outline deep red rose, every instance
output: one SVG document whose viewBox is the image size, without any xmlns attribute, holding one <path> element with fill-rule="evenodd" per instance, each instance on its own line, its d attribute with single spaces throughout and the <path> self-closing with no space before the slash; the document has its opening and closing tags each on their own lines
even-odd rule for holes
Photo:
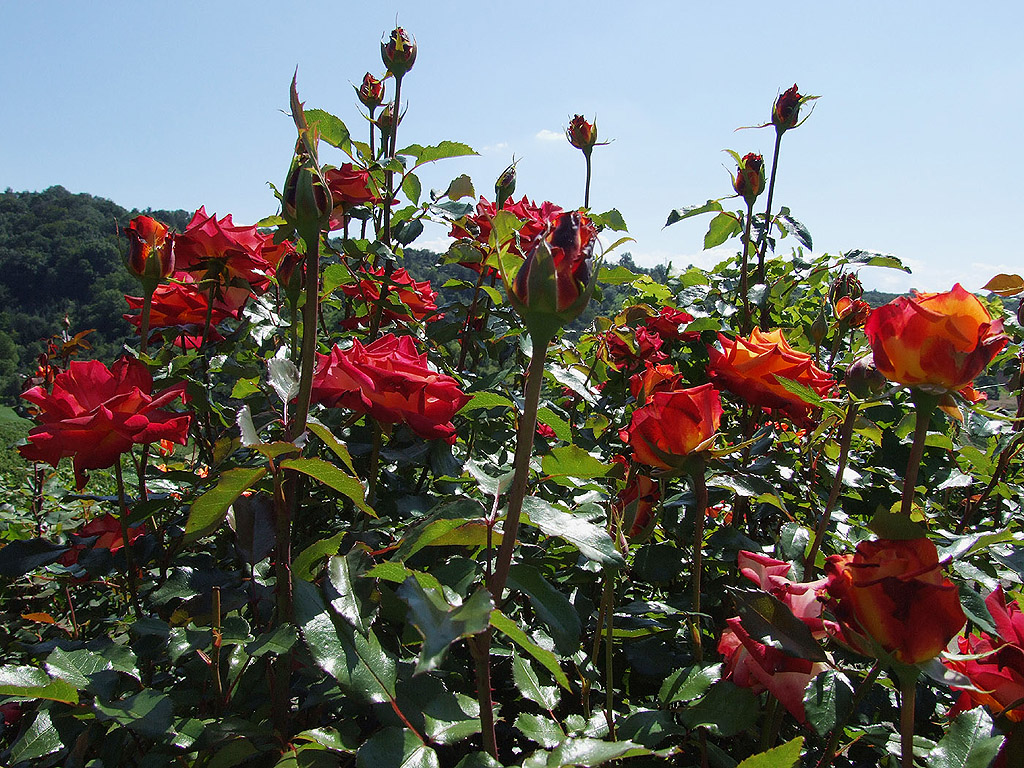
<svg viewBox="0 0 1024 768">
<path fill-rule="evenodd" d="M 132 219 L 125 231 L 129 247 L 127 262 L 130 271 L 138 277 L 153 283 L 166 278 L 174 271 L 173 237 L 166 225 L 148 216 L 141 215 Z"/>
<path fill-rule="evenodd" d="M 699 337 L 699 332 L 685 332 L 682 327 L 695 320 L 693 316 L 687 312 L 668 306 L 662 306 L 657 315 L 650 318 L 646 323 L 647 327 L 654 332 L 666 343 L 679 340 L 692 340 Z"/>
<path fill-rule="evenodd" d="M 872 312 L 864 328 L 872 348 L 875 366 L 890 380 L 909 387 L 930 387 L 948 390 L 959 390 L 971 383 L 1009 342 L 1001 322 L 992 318 L 987 310 L 975 296 L 956 284 L 951 291 L 943 293 L 916 293 L 912 298 L 900 297 Z"/>
<path fill-rule="evenodd" d="M 948 667 L 967 676 L 976 690 L 963 690 L 950 716 L 983 705 L 988 707 L 994 715 L 1002 714 L 1013 722 L 1021 722 L 1024 718 L 1024 615 L 1017 601 L 1008 603 L 1001 587 L 997 587 L 985 600 L 998 634 L 994 637 L 983 631 L 976 635 L 961 636 L 957 639 L 959 655 L 979 658 L 959 659 L 944 659 L 943 663 Z M 1011 705 L 1015 705 L 1012 709 L 1005 711 Z"/>
<path fill-rule="evenodd" d="M 711 383 L 694 388 L 654 393 L 644 406 L 635 410 L 628 428 L 620 432 L 620 438 L 632 447 L 635 461 L 650 466 L 669 470 L 681 468 L 688 456 L 713 437 L 718 430 L 721 416 L 723 412 L 718 392 Z"/>
<path fill-rule="evenodd" d="M 798 424 L 809 424 L 812 407 L 797 395 L 789 391 L 780 383 L 780 379 L 789 379 L 812 389 L 822 396 L 826 396 L 834 386 L 833 379 L 815 365 L 810 355 L 795 350 L 787 343 L 780 330 L 762 332 L 756 327 L 748 339 L 740 337 L 731 339 L 719 333 L 722 351 L 709 346 L 709 376 L 719 386 L 732 392 L 752 405 L 772 410 L 779 410 Z"/>
<path fill-rule="evenodd" d="M 411 319 L 428 322 L 440 319 L 435 301 L 437 293 L 431 289 L 429 281 L 414 281 L 405 268 L 400 268 L 393 271 L 388 280 L 390 284 L 385 298 L 390 304 L 383 309 L 382 320 L 407 321 Z M 376 302 L 380 300 L 382 281 L 387 273 L 382 267 L 376 270 L 364 271 L 360 276 L 360 282 L 341 286 L 340 290 L 348 296 L 360 297 L 369 305 L 368 313 L 357 318 L 360 323 L 368 322 L 376 313 Z"/>
<path fill-rule="evenodd" d="M 766 182 L 763 157 L 755 153 L 749 153 L 739 160 L 736 173 L 733 178 L 733 187 L 737 194 L 744 199 L 751 206 L 764 189 Z"/>
<path fill-rule="evenodd" d="M 673 366 L 665 364 L 661 365 L 654 365 L 647 363 L 644 372 L 635 374 L 630 380 L 630 391 L 637 403 L 641 405 L 645 404 L 655 392 L 683 389 L 683 376 Z"/>
<path fill-rule="evenodd" d="M 556 439 L 557 435 L 554 429 L 546 423 L 538 422 L 536 429 L 536 434 L 539 436 L 549 440 Z"/>
<path fill-rule="evenodd" d="M 717 650 L 723 656 L 725 663 L 723 677 L 742 687 L 750 688 L 755 694 L 768 690 L 800 723 L 807 722 L 803 700 L 805 690 L 812 679 L 825 669 L 825 665 L 793 656 L 753 639 L 745 629 L 738 617 L 727 619 L 728 627 L 721 636 Z"/>
<path fill-rule="evenodd" d="M 798 92 L 798 86 L 795 84 L 776 99 L 772 112 L 772 123 L 780 133 L 796 126 L 799 119 L 799 110 L 804 97 Z"/>
<path fill-rule="evenodd" d="M 935 545 L 926 538 L 909 540 L 880 540 L 859 542 L 854 555 L 831 555 L 826 562 L 828 606 L 840 625 L 836 638 L 857 652 L 875 657 L 874 646 L 878 646 L 902 663 L 913 664 L 930 660 L 940 653 L 966 623 L 956 586 L 942 574 Z"/>
<path fill-rule="evenodd" d="M 90 521 L 75 533 L 76 540 L 69 551 L 63 554 L 59 561 L 63 565 L 68 566 L 75 565 L 83 551 L 91 549 L 107 549 L 113 554 L 123 548 L 124 540 L 119 518 L 111 514 L 105 514 Z M 133 544 L 147 532 L 145 522 L 128 528 L 129 544 Z"/>
<path fill-rule="evenodd" d="M 55 377 L 52 393 L 36 386 L 21 395 L 38 408 L 37 418 L 42 424 L 29 432 L 27 443 L 18 450 L 26 460 L 46 462 L 56 467 L 62 457 L 72 457 L 78 488 L 82 489 L 86 483 L 85 470 L 110 467 L 136 443 L 144 444 L 166 439 L 184 445 L 191 415 L 160 410 L 184 394 L 184 384 L 179 384 L 152 396 L 152 378 L 145 364 L 134 358 L 122 357 L 109 369 L 99 361 L 72 361 L 67 369 Z"/>
<path fill-rule="evenodd" d="M 667 359 L 667 355 L 660 351 L 663 344 L 662 337 L 646 326 L 637 326 L 632 333 L 632 345 L 623 335 L 623 329 L 611 329 L 604 334 L 600 355 L 613 370 L 629 374 L 648 364 L 657 364 Z"/>
<path fill-rule="evenodd" d="M 372 74 L 368 72 L 364 76 L 361 86 L 356 89 L 359 100 L 367 109 L 374 110 L 382 105 L 384 98 L 384 85 L 383 80 L 375 78 Z"/>
<path fill-rule="evenodd" d="M 374 190 L 373 180 L 369 172 L 350 163 L 345 163 L 339 168 L 327 170 L 324 175 L 330 192 L 334 207 L 329 226 L 331 230 L 343 228 L 346 211 L 353 206 L 380 202 L 381 198 Z"/>
<path fill-rule="evenodd" d="M 597 131 L 596 124 L 587 121 L 583 115 L 575 115 L 572 119 L 566 131 L 566 135 L 567 139 L 572 146 L 578 148 L 586 155 L 590 155 L 593 148 L 597 143 Z"/>
<path fill-rule="evenodd" d="M 544 202 L 539 206 L 524 196 L 519 202 L 507 201 L 502 209 L 515 215 L 523 224 L 507 245 L 512 253 L 524 257 L 533 250 L 539 238 L 552 227 L 562 208 L 549 202 Z M 475 241 L 485 248 L 489 246 L 493 218 L 497 212 L 496 204 L 481 197 L 476 207 L 476 212 L 453 223 L 449 236 L 458 239 L 466 239 Z M 480 262 L 461 262 L 459 263 L 480 273 L 482 267 Z M 499 248 L 507 243 L 497 243 Z"/>
<path fill-rule="evenodd" d="M 418 50 L 415 38 L 410 35 L 401 27 L 397 27 L 391 33 L 387 41 L 382 40 L 381 45 L 382 60 L 389 72 L 400 78 L 412 68 L 415 62 Z"/>
<path fill-rule="evenodd" d="M 330 355 L 317 355 L 311 400 L 329 407 L 342 407 L 368 414 L 381 423 L 406 423 L 418 434 L 428 439 L 441 438 L 452 444 L 457 438 L 451 418 L 471 399 L 459 389 L 455 378 L 437 372 L 429 366 L 426 355 L 418 354 L 412 337 L 388 334 L 364 347 L 356 340 L 348 350 L 335 346 Z"/>
</svg>

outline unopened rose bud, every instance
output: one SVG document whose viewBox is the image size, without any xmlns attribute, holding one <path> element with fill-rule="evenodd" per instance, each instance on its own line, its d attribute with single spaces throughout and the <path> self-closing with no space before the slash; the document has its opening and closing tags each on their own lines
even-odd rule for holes
<svg viewBox="0 0 1024 768">
<path fill-rule="evenodd" d="M 366 73 L 363 78 L 362 85 L 356 89 L 357 95 L 361 103 L 368 109 L 372 111 L 382 105 L 384 97 L 384 85 L 383 80 L 375 78 L 371 73 Z"/>
<path fill-rule="evenodd" d="M 398 27 L 392 31 L 388 40 L 381 42 L 381 52 L 383 63 L 392 74 L 399 78 L 403 76 L 413 67 L 417 54 L 417 46 L 415 38 L 406 33 L 404 29 Z"/>
<path fill-rule="evenodd" d="M 590 123 L 581 115 L 575 115 L 570 122 L 569 126 L 566 130 L 566 135 L 567 139 L 572 146 L 578 148 L 587 156 L 591 154 L 593 147 L 597 145 L 597 132 L 596 123 Z"/>
<path fill-rule="evenodd" d="M 859 299 L 855 300 L 846 296 L 841 298 L 835 303 L 834 308 L 837 319 L 841 321 L 845 321 L 848 326 L 852 328 L 857 328 L 861 327 L 866 323 L 871 311 L 870 305 Z"/>
<path fill-rule="evenodd" d="M 857 275 L 853 273 L 845 273 L 836 277 L 830 285 L 829 292 L 829 300 L 834 306 L 841 298 L 848 297 L 853 300 L 861 299 L 863 295 L 863 286 Z"/>
<path fill-rule="evenodd" d="M 383 136 L 390 136 L 393 127 L 394 115 L 395 115 L 393 102 L 385 105 L 383 110 L 376 118 L 375 122 Z M 401 118 L 398 119 L 400 124 Z"/>
<path fill-rule="evenodd" d="M 872 354 L 868 354 L 856 360 L 847 370 L 844 379 L 848 391 L 860 399 L 868 399 L 879 396 L 885 388 L 887 381 L 886 377 L 875 367 Z"/>
<path fill-rule="evenodd" d="M 172 243 L 173 238 L 166 225 L 148 216 L 138 216 L 131 221 L 125 231 L 129 246 L 127 265 L 130 271 L 144 282 L 155 284 L 166 278 L 173 272 L 174 262 Z"/>
<path fill-rule="evenodd" d="M 828 323 L 823 312 L 820 312 L 816 318 L 808 328 L 808 336 L 812 343 L 819 346 L 826 336 L 828 331 Z"/>
<path fill-rule="evenodd" d="M 308 152 L 304 141 L 300 138 L 296 143 L 295 153 L 282 195 L 282 204 L 284 217 L 301 231 L 307 227 L 324 228 L 333 208 L 331 195 L 318 167 Z"/>
<path fill-rule="evenodd" d="M 739 160 L 736 174 L 733 178 L 733 187 L 737 194 L 741 196 L 750 207 L 765 187 L 765 174 L 763 156 L 753 153 L 749 153 Z"/>
<path fill-rule="evenodd" d="M 495 182 L 496 205 L 496 209 L 500 210 L 503 208 L 505 201 L 511 197 L 516 187 L 516 163 L 514 159 L 513 161 L 502 173 Z"/>
<path fill-rule="evenodd" d="M 802 96 L 798 90 L 798 86 L 795 84 L 778 97 L 773 107 L 771 121 L 779 134 L 797 126 L 799 119 L 799 112 L 801 104 L 809 98 L 817 98 Z"/>
</svg>

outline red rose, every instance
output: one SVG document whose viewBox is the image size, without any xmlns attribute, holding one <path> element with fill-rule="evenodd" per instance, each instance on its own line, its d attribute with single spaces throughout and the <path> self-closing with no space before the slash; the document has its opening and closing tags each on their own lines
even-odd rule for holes
<svg viewBox="0 0 1024 768">
<path fill-rule="evenodd" d="M 750 688 L 755 694 L 768 690 L 800 723 L 807 722 L 803 700 L 805 691 L 811 680 L 825 668 L 824 664 L 796 657 L 755 640 L 746 632 L 738 616 L 727 620 L 729 627 L 722 634 L 717 649 L 725 661 L 723 677 L 742 687 Z"/>
<path fill-rule="evenodd" d="M 678 373 L 672 365 L 653 365 L 647 362 L 645 372 L 636 374 L 630 378 L 630 389 L 631 393 L 638 404 L 645 404 L 655 392 L 681 389 L 683 384 L 682 374 Z"/>
<path fill-rule="evenodd" d="M 837 318 L 841 321 L 845 320 L 849 327 L 856 328 L 862 327 L 867 320 L 871 312 L 871 307 L 867 302 L 857 299 L 851 299 L 848 295 L 838 299 L 834 305 L 834 310 Z"/>
<path fill-rule="evenodd" d="M 687 332 L 682 330 L 683 326 L 693 321 L 694 317 L 687 312 L 668 306 L 664 306 L 659 309 L 659 313 L 646 322 L 646 326 L 660 337 L 663 341 L 668 342 L 679 340 L 691 340 L 699 337 L 699 332 Z"/>
<path fill-rule="evenodd" d="M 786 578 L 792 566 L 764 555 L 747 551 L 740 551 L 738 558 L 738 567 L 743 575 L 785 604 L 811 631 L 814 636 L 820 639 L 827 635 L 826 624 L 822 619 L 822 605 L 817 596 L 818 592 L 826 587 L 828 580 L 823 578 L 813 582 L 801 583 L 793 582 Z M 833 622 L 826 622 L 833 635 L 838 628 Z"/>
<path fill-rule="evenodd" d="M 370 415 L 381 423 L 407 423 L 417 434 L 428 439 L 441 438 L 452 444 L 456 441 L 456 433 L 450 419 L 471 399 L 459 389 L 455 379 L 430 368 L 425 354 L 419 355 L 410 336 L 397 337 L 389 333 L 364 347 L 356 340 L 348 350 L 335 346 L 330 355 L 318 355 L 311 400 L 329 407 L 343 407 Z"/>
<path fill-rule="evenodd" d="M 380 202 L 381 198 L 374 192 L 372 179 L 369 172 L 350 163 L 345 163 L 339 168 L 327 170 L 324 174 L 330 192 L 334 207 L 329 226 L 332 231 L 343 227 L 345 213 L 353 206 Z"/>
<path fill-rule="evenodd" d="M 28 443 L 18 448 L 21 455 L 29 461 L 44 461 L 56 467 L 61 457 L 72 456 L 78 488 L 82 489 L 87 481 L 83 470 L 110 467 L 136 443 L 150 443 L 165 439 L 185 444 L 190 415 L 163 411 L 162 407 L 183 396 L 184 384 L 178 385 L 151 396 L 152 378 L 145 364 L 134 358 L 122 357 L 109 369 L 99 361 L 72 361 L 67 370 L 55 376 L 52 392 L 48 393 L 40 386 L 30 389 L 21 396 L 39 408 L 37 419 L 43 423 L 29 432 Z"/>
<path fill-rule="evenodd" d="M 566 135 L 567 139 L 572 146 L 578 148 L 586 155 L 590 155 L 594 146 L 597 145 L 597 133 L 596 124 L 588 122 L 583 115 L 575 115 L 570 122 L 569 126 L 566 130 Z"/>
<path fill-rule="evenodd" d="M 776 99 L 772 112 L 772 123 L 780 133 L 797 125 L 799 118 L 799 110 L 804 97 L 798 92 L 798 86 L 795 84 Z"/>
<path fill-rule="evenodd" d="M 62 555 L 59 561 L 62 565 L 71 566 L 77 562 L 82 552 L 89 549 L 107 549 L 113 554 L 123 548 L 124 542 L 120 521 L 117 517 L 111 514 L 105 514 L 92 520 L 81 528 L 75 534 L 77 540 L 73 545 L 70 550 Z M 136 540 L 146 534 L 146 525 L 142 523 L 128 528 L 129 544 L 134 544 Z M 95 538 L 91 543 L 84 541 Z"/>
<path fill-rule="evenodd" d="M 557 439 L 557 435 L 554 429 L 550 425 L 540 422 L 538 422 L 536 429 L 536 434 L 541 437 L 550 440 Z"/>
<path fill-rule="evenodd" d="M 713 346 L 709 348 L 709 375 L 715 383 L 742 398 L 752 405 L 783 412 L 796 423 L 807 423 L 813 407 L 783 386 L 779 379 L 789 379 L 812 389 L 820 395 L 826 396 L 834 385 L 833 379 L 815 365 L 809 355 L 795 350 L 787 343 L 780 329 L 766 333 L 754 328 L 749 339 L 741 338 L 731 339 L 719 333 L 722 352 Z"/>
<path fill-rule="evenodd" d="M 766 183 L 763 156 L 753 153 L 749 153 L 739 160 L 736 174 L 733 178 L 733 187 L 737 194 L 744 199 L 751 206 L 764 189 Z"/>
<path fill-rule="evenodd" d="M 130 271 L 138 277 L 154 283 L 167 277 L 172 273 L 174 266 L 173 239 L 166 225 L 148 216 L 141 215 L 132 219 L 125 231 L 129 246 L 127 263 Z"/>
<path fill-rule="evenodd" d="M 994 637 L 985 632 L 958 638 L 959 654 L 978 658 L 942 660 L 946 666 L 968 677 L 976 690 L 964 690 L 950 714 L 952 716 L 981 705 L 989 707 L 994 714 L 1002 714 L 1014 723 L 1024 720 L 1024 621 L 1024 613 L 1015 601 L 1008 604 L 1000 586 L 985 601 L 999 635 Z M 1011 710 L 1005 711 L 1009 705 L 1015 705 Z"/>
<path fill-rule="evenodd" d="M 189 273 L 178 273 L 183 282 L 168 283 L 158 286 L 153 292 L 150 321 L 151 332 L 166 329 L 192 334 L 201 334 L 206 321 L 209 299 L 207 293 L 202 292 Z M 237 317 L 241 307 L 232 307 L 215 298 L 210 320 L 211 326 L 209 338 L 213 340 L 223 339 L 214 328 L 227 317 Z M 141 310 L 144 301 L 142 297 L 124 296 L 132 312 Z M 137 328 L 141 329 L 141 314 L 125 314 L 125 319 Z"/>
<path fill-rule="evenodd" d="M 929 539 L 921 538 L 910 540 L 880 540 L 859 542 L 854 555 L 832 555 L 827 559 L 825 568 L 830 609 L 840 624 L 837 639 L 859 653 L 874 657 L 876 645 L 904 664 L 914 664 L 932 659 L 940 653 L 960 630 L 966 621 L 955 585 L 943 575 L 935 546 Z"/>
<path fill-rule="evenodd" d="M 638 326 L 633 331 L 632 344 L 623 337 L 621 330 L 610 329 L 604 336 L 601 355 L 606 362 L 613 370 L 629 373 L 647 364 L 656 364 L 668 358 L 661 350 L 663 342 L 661 337 L 646 326 Z"/>
<path fill-rule="evenodd" d="M 620 438 L 632 447 L 635 461 L 654 467 L 671 470 L 681 468 L 686 458 L 715 435 L 723 412 L 718 392 L 710 383 L 695 388 L 654 393 L 644 406 L 634 410 L 629 428 L 620 432 Z"/>
<path fill-rule="evenodd" d="M 1001 322 L 993 319 L 977 298 L 956 283 L 951 291 L 944 293 L 917 293 L 911 298 L 901 297 L 873 311 L 868 319 L 864 329 L 872 348 L 875 365 L 889 380 L 911 387 L 927 386 L 949 390 L 959 390 L 971 383 L 1009 342 Z"/>
<path fill-rule="evenodd" d="M 381 41 L 381 53 L 383 63 L 392 74 L 400 78 L 412 68 L 415 62 L 418 50 L 415 38 L 409 35 L 403 28 L 397 27 L 391 32 L 388 41 Z"/>
<path fill-rule="evenodd" d="M 398 268 L 387 278 L 390 284 L 385 300 L 391 303 L 383 309 L 382 320 L 408 321 L 409 319 L 433 321 L 440 319 L 435 301 L 437 293 L 431 289 L 429 281 L 414 281 L 405 268 Z M 349 296 L 360 297 L 370 306 L 369 313 L 357 319 L 362 322 L 368 321 L 376 312 L 375 307 L 381 296 L 381 282 L 385 277 L 385 271 L 383 267 L 376 270 L 362 272 L 360 282 L 341 286 L 341 291 Z M 401 307 L 395 306 L 397 300 Z"/>
<path fill-rule="evenodd" d="M 372 110 L 380 107 L 384 99 L 384 85 L 383 80 L 375 78 L 371 73 L 366 73 L 363 78 L 362 85 L 356 89 L 359 100 L 366 108 Z"/>
<path fill-rule="evenodd" d="M 545 202 L 538 206 L 525 196 L 518 202 L 506 201 L 503 209 L 515 215 L 523 224 L 507 245 L 511 252 L 524 258 L 536 245 L 539 238 L 552 226 L 554 221 L 562 211 L 560 207 L 549 202 Z M 458 239 L 468 239 L 479 243 L 486 248 L 489 244 L 493 218 L 497 212 L 496 204 L 481 197 L 476 208 L 476 213 L 467 216 L 453 223 L 449 236 Z M 460 262 L 460 264 L 478 272 L 482 269 L 480 262 Z M 499 248 L 507 243 L 497 243 Z"/>
</svg>

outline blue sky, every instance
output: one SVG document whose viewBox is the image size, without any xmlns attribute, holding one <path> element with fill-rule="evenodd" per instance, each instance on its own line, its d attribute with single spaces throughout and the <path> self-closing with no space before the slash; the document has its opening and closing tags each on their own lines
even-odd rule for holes
<svg viewBox="0 0 1024 768">
<path fill-rule="evenodd" d="M 572 207 L 582 204 L 583 158 L 561 135 L 574 112 L 597 118 L 600 138 L 614 143 L 595 149 L 592 206 L 622 211 L 636 241 L 628 247 L 640 263 L 711 264 L 726 254 L 701 253 L 705 220 L 662 228 L 669 210 L 731 193 L 727 149 L 771 153 L 773 131 L 733 129 L 765 122 L 776 94 L 794 83 L 821 98 L 808 122 L 784 138 L 776 197 L 810 228 L 819 252 L 865 248 L 895 254 L 915 269 L 912 276 L 876 269 L 863 270 L 865 284 L 885 289 L 947 290 L 957 280 L 975 291 L 998 271 L 1022 272 L 1015 226 L 1024 200 L 1017 156 L 1024 116 L 1023 4 L 997 1 L 974 11 L 956 2 L 820 2 L 701 4 L 681 2 L 589 3 L 378 2 L 63 2 L 6 3 L 0 39 L 0 186 L 33 191 L 57 184 L 136 207 L 196 208 L 201 205 L 247 224 L 277 210 L 267 182 L 281 183 L 288 165 L 294 130 L 286 113 L 288 84 L 297 65 L 302 100 L 341 116 L 357 136 L 366 130 L 351 89 L 367 70 L 381 75 L 379 40 L 398 21 L 419 40 L 420 57 L 402 88 L 408 111 L 399 142 L 427 144 L 450 138 L 473 146 L 482 156 L 441 162 L 423 174 L 424 185 L 443 188 L 452 177 L 467 172 L 484 195 L 514 154 L 520 160 L 518 193 Z M 443 230 L 432 229 L 416 244 L 443 248 Z"/>
</svg>

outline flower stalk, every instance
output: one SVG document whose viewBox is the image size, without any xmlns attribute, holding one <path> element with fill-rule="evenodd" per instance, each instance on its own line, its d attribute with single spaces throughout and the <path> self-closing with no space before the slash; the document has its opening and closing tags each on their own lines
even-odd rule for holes
<svg viewBox="0 0 1024 768">
<path fill-rule="evenodd" d="M 901 514 L 907 516 L 911 515 L 917 479 L 923 455 L 930 419 L 938 404 L 938 396 L 932 395 L 919 390 L 913 390 L 913 398 L 916 408 L 916 416 L 914 436 L 905 476 L 900 509 Z"/>
</svg>

